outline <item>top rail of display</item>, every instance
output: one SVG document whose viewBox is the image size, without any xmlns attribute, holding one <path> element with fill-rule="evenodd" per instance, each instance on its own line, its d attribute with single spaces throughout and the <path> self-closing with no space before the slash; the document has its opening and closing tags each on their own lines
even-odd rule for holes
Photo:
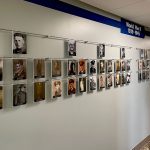
<svg viewBox="0 0 150 150">
<path fill-rule="evenodd" d="M 42 38 L 49 39 L 61 40 L 66 41 L 73 40 L 79 43 L 89 44 L 94 45 L 104 44 L 105 46 L 112 47 L 125 48 L 129 49 L 133 49 L 140 50 L 145 48 L 137 48 L 129 46 L 113 44 L 101 42 L 88 41 L 86 40 L 73 39 L 65 37 L 54 36 L 52 35 L 47 35 L 34 33 L 21 31 L 14 30 L 2 28 L 0 28 L 0 31 L 4 32 L 17 33 L 22 33 L 27 35 L 30 36 Z M 150 50 L 150 49 L 144 49 L 146 50 Z"/>
<path fill-rule="evenodd" d="M 53 9 L 67 13 L 84 18 L 94 21 L 98 22 L 115 27 L 120 28 L 120 32 L 124 34 L 125 34 L 140 38 L 144 38 L 146 34 L 146 36 L 150 36 L 150 32 L 145 30 L 146 29 L 142 26 L 138 24 L 131 21 L 126 20 L 121 18 L 121 21 L 116 20 L 99 14 L 93 12 L 70 4 L 59 0 L 48 0 L 44 1 L 40 0 L 23 0 L 26 1 L 36 4 Z M 130 24 L 134 26 L 129 26 L 125 24 Z"/>
</svg>

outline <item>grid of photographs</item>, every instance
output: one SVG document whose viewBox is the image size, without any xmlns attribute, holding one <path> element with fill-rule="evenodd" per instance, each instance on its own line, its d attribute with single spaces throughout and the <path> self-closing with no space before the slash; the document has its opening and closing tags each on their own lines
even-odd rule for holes
<svg viewBox="0 0 150 150">
<path fill-rule="evenodd" d="M 148 80 L 150 79 L 150 75 L 149 77 L 150 73 L 150 59 L 148 59 L 148 50 L 142 49 L 139 50 L 139 55 L 140 59 L 137 60 L 138 64 L 138 80 L 139 82 L 143 81 Z"/>
<path fill-rule="evenodd" d="M 26 104 L 27 98 L 27 94 L 26 85 L 24 84 L 16 84 L 18 85 L 13 85 L 13 106 L 17 106 Z"/>
</svg>

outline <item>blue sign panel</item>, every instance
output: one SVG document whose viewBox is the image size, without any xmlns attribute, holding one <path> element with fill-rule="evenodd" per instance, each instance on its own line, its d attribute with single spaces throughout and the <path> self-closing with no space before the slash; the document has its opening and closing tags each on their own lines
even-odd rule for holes
<svg viewBox="0 0 150 150">
<path fill-rule="evenodd" d="M 122 18 L 121 21 L 121 33 L 122 33 L 133 36 L 141 38 L 144 38 L 145 36 L 145 31 L 144 26 L 142 26 L 133 22 L 126 20 Z"/>
</svg>

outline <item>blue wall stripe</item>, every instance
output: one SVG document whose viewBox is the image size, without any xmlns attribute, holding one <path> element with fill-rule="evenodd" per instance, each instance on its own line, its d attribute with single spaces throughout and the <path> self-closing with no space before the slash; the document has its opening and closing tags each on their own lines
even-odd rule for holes
<svg viewBox="0 0 150 150">
<path fill-rule="evenodd" d="M 74 15 L 88 19 L 98 22 L 108 25 L 119 28 L 121 28 L 121 21 L 118 21 L 95 13 L 72 5 L 58 0 L 24 0 L 35 4 L 36 4 L 46 7 L 54 9 L 60 11 Z M 150 36 L 150 32 L 149 31 L 145 31 L 145 35 L 148 36 Z"/>
<path fill-rule="evenodd" d="M 98 14 L 89 11 L 67 3 L 57 0 L 24 0 L 26 1 L 40 5 L 50 8 L 61 11 L 67 13 L 81 17 L 92 20 L 98 22 L 109 25 L 115 27 L 120 28 L 120 21 L 115 20 Z"/>
</svg>

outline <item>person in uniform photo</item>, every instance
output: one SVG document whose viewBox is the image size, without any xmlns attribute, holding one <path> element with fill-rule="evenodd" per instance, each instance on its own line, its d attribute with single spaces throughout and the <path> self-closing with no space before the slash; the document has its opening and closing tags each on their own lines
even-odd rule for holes
<svg viewBox="0 0 150 150">
<path fill-rule="evenodd" d="M 69 41 L 68 42 L 68 48 L 69 56 L 76 56 L 76 41 L 72 40 L 71 40 Z"/>
<path fill-rule="evenodd" d="M 26 104 L 27 93 L 26 92 L 26 85 L 25 84 L 22 84 L 18 85 L 14 85 L 13 90 L 14 95 L 13 100 L 13 106 L 17 106 Z"/>
<path fill-rule="evenodd" d="M 100 62 L 100 73 L 104 73 L 105 71 L 105 60 L 100 60 L 99 64 Z"/>
<path fill-rule="evenodd" d="M 112 72 L 112 60 L 108 60 L 107 63 L 107 72 Z"/>
<path fill-rule="evenodd" d="M 89 88 L 92 92 L 92 90 L 96 90 L 96 84 L 97 86 L 96 81 L 96 76 L 93 76 L 89 77 L 89 84 L 90 88 Z"/>
<path fill-rule="evenodd" d="M 90 74 L 96 74 L 96 60 L 90 60 Z"/>
<path fill-rule="evenodd" d="M 76 79 L 68 79 L 68 95 L 75 94 L 76 92 Z"/>
<path fill-rule="evenodd" d="M 79 65 L 78 64 L 79 68 L 79 75 L 82 74 L 86 74 L 86 60 L 82 59 L 80 59 L 78 63 Z"/>
<path fill-rule="evenodd" d="M 52 60 L 52 77 L 56 77 L 61 76 L 61 60 Z"/>
<path fill-rule="evenodd" d="M 53 96 L 53 98 L 60 97 L 61 97 L 62 93 L 62 82 L 59 80 L 55 80 L 53 81 L 52 82 Z"/>
<path fill-rule="evenodd" d="M 18 33 L 14 33 L 13 37 L 14 39 L 13 38 L 14 42 L 13 54 L 27 54 L 27 50 L 26 39 L 26 34 Z"/>
<path fill-rule="evenodd" d="M 125 48 L 120 48 L 120 57 L 121 59 L 125 58 Z"/>
<path fill-rule="evenodd" d="M 16 80 L 21 80 L 26 79 L 26 60 L 24 59 L 14 59 L 13 62 L 13 79 Z"/>
<path fill-rule="evenodd" d="M 97 55 L 99 58 L 104 57 L 105 57 L 105 45 L 103 44 L 99 44 L 98 46 L 98 50 Z"/>
<path fill-rule="evenodd" d="M 74 60 L 68 60 L 68 75 L 76 75 L 76 61 Z"/>
</svg>

